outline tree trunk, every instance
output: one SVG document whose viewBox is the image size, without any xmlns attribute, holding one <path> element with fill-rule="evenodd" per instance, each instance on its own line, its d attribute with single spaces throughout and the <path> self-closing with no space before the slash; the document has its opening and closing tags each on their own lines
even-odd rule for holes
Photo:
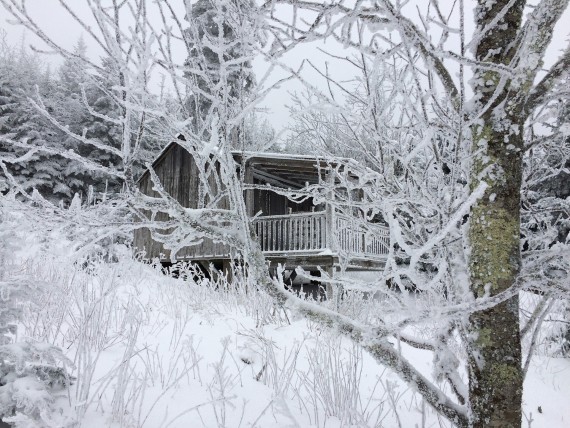
<svg viewBox="0 0 570 428">
<path fill-rule="evenodd" d="M 471 184 L 473 188 L 483 181 L 489 185 L 485 193 L 472 210 L 469 233 L 470 255 L 470 277 L 472 290 L 476 297 L 493 296 L 514 286 L 520 267 L 520 191 L 522 179 L 523 130 L 522 89 L 513 94 L 509 92 L 510 80 L 499 71 L 480 68 L 475 71 L 474 90 L 477 102 L 475 106 L 481 117 L 471 130 L 473 139 L 473 165 L 471 175 Z M 468 367 L 471 421 L 473 427 L 520 427 L 522 420 L 522 401 L 523 379 L 519 321 L 519 296 L 514 297 L 490 309 L 472 314 L 470 320 Z M 475 14 L 478 33 L 483 34 L 476 48 L 476 60 L 509 66 L 515 50 L 507 41 L 513 41 L 521 25 L 524 1 L 516 0 L 509 5 L 509 0 L 498 0 L 494 2 L 480 2 Z M 496 20 L 496 25 L 489 27 Z"/>
<path fill-rule="evenodd" d="M 502 133 L 494 132 L 488 144 L 487 156 L 495 161 L 493 167 L 494 171 L 486 180 L 489 186 L 484 196 L 472 211 L 469 236 L 471 249 L 470 265 L 472 290 L 478 298 L 486 294 L 495 295 L 513 286 L 520 268 L 519 232 L 520 228 L 520 191 L 522 156 L 520 151 L 506 149 Z M 470 317 L 469 383 L 471 416 L 474 427 L 521 427 L 522 375 L 518 295 L 488 310 L 475 313 Z M 474 177 L 480 176 L 489 165 L 478 161 L 478 167 L 474 168 Z"/>
</svg>

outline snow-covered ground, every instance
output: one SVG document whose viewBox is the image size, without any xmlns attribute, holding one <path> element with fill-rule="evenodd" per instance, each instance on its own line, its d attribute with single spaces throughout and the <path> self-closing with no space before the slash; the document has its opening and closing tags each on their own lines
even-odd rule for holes
<svg viewBox="0 0 570 428">
<path fill-rule="evenodd" d="M 96 262 L 80 265 L 71 263 L 69 246 L 58 232 L 35 231 L 20 227 L 17 255 L 5 269 L 10 274 L 26 275 L 38 285 L 18 333 L 20 340 L 33 339 L 60 346 L 74 365 L 68 369 L 76 379 L 70 389 L 62 393 L 55 406 L 54 427 L 76 420 L 85 428 L 114 427 L 184 428 L 195 427 L 445 427 L 452 426 L 433 411 L 391 371 L 379 365 L 349 341 L 304 320 L 276 310 L 266 296 L 254 289 L 235 286 L 225 289 L 206 284 L 198 285 L 190 280 L 165 276 L 158 268 L 132 260 L 127 251 L 119 254 L 119 263 Z M 570 360 L 550 358 L 538 355 L 531 364 L 525 384 L 524 399 L 525 427 L 570 427 Z M 430 377 L 432 356 L 426 351 L 412 350 L 402 345 L 403 353 Z"/>
</svg>

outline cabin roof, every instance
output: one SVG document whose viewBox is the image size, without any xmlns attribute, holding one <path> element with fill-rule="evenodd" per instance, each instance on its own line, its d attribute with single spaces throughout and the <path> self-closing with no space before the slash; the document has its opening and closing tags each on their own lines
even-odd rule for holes
<svg viewBox="0 0 570 428">
<path fill-rule="evenodd" d="M 254 176 L 261 180 L 270 181 L 271 175 L 283 184 L 292 186 L 303 185 L 307 182 L 313 184 L 319 181 L 318 168 L 328 165 L 341 163 L 346 165 L 357 161 L 349 158 L 343 158 L 312 155 L 306 155 L 282 153 L 265 152 L 243 151 L 233 150 L 232 153 L 234 160 L 239 163 L 246 161 L 254 170 Z M 173 141 L 166 146 L 162 150 L 152 163 L 152 168 L 160 163 L 174 145 L 180 143 L 177 141 Z M 145 176 L 148 172 L 147 168 L 141 175 L 137 181 L 138 184 Z"/>
</svg>

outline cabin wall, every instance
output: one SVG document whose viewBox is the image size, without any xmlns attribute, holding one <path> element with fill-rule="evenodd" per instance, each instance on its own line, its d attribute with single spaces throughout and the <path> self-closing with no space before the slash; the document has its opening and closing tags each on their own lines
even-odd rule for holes
<svg viewBox="0 0 570 428">
<path fill-rule="evenodd" d="M 254 207 L 253 212 L 256 214 L 261 211 L 263 216 L 274 215 L 283 215 L 288 213 L 288 199 L 284 196 L 278 194 L 269 190 L 255 189 L 253 199 Z"/>
<path fill-rule="evenodd" d="M 286 197 L 271 190 L 259 189 L 254 189 L 253 203 L 254 205 L 253 214 L 256 214 L 261 211 L 263 216 L 284 215 L 289 214 L 289 208 L 292 213 L 311 212 L 314 207 L 312 197 L 301 203 L 296 203 L 290 200 Z M 254 184 L 259 185 L 265 184 L 263 180 L 254 179 Z"/>
<path fill-rule="evenodd" d="M 192 157 L 186 150 L 177 144 L 174 144 L 157 162 L 154 166 L 155 172 L 159 179 L 164 189 L 183 206 L 189 208 L 197 208 L 197 202 L 199 180 L 197 167 Z M 151 196 L 158 196 L 158 193 L 152 190 L 153 184 L 150 176 L 147 172 L 139 182 L 139 189 L 145 194 Z"/>
<path fill-rule="evenodd" d="M 178 144 L 173 144 L 155 163 L 153 167 L 165 191 L 178 201 L 181 205 L 187 208 L 197 208 L 200 184 L 198 168 L 191 154 Z M 144 251 L 144 259 L 151 259 L 158 258 L 164 260 L 170 260 L 170 251 L 165 249 L 162 244 L 153 240 L 149 229 L 143 228 L 135 231 L 133 244 L 137 253 Z M 204 239 L 202 243 L 196 246 L 186 247 L 177 253 L 176 259 L 185 260 L 229 254 L 229 247 L 220 243 L 215 243 L 209 239 Z M 139 182 L 139 188 L 143 194 L 158 197 L 158 193 L 152 190 L 153 185 L 150 174 L 146 173 Z M 156 220 L 168 220 L 168 214 L 160 212 L 156 214 Z M 219 208 L 227 208 L 228 203 L 227 199 L 222 199 L 218 205 Z M 151 212 L 144 213 L 150 218 Z"/>
</svg>

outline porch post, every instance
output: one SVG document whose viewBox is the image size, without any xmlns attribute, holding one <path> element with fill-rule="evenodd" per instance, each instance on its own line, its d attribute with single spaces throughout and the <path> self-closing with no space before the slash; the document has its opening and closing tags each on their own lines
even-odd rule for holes
<svg viewBox="0 0 570 428">
<path fill-rule="evenodd" d="M 245 201 L 247 213 L 250 218 L 254 216 L 255 212 L 254 211 L 254 190 L 245 190 Z M 253 185 L 253 164 L 249 161 L 245 162 L 244 184 Z"/>
<path fill-rule="evenodd" d="M 331 167 L 326 173 L 325 178 L 327 185 L 329 189 L 325 212 L 325 224 L 326 248 L 334 252 L 336 248 L 336 239 L 335 235 L 336 231 L 335 211 L 334 204 L 334 199 L 335 195 L 334 190 L 335 177 L 334 172 Z"/>
<path fill-rule="evenodd" d="M 337 247 L 336 230 L 335 209 L 334 204 L 335 194 L 334 190 L 335 178 L 335 173 L 331 165 L 326 173 L 325 178 L 327 186 L 329 190 L 326 205 L 325 225 L 326 247 L 329 250 L 334 253 Z M 331 300 L 335 297 L 334 286 L 331 282 L 326 284 L 326 290 L 327 300 Z M 326 271 L 332 280 L 336 273 L 336 269 L 334 261 L 335 257 L 332 258 L 331 266 L 327 266 Z"/>
<path fill-rule="evenodd" d="M 333 260 L 333 265 L 326 268 L 326 272 L 333 282 L 327 282 L 326 287 L 326 295 L 327 301 L 334 301 L 334 309 L 337 310 L 339 309 L 341 301 L 343 297 L 343 286 L 340 284 L 334 284 L 334 280 L 338 278 L 339 267 L 338 267 Z"/>
</svg>

